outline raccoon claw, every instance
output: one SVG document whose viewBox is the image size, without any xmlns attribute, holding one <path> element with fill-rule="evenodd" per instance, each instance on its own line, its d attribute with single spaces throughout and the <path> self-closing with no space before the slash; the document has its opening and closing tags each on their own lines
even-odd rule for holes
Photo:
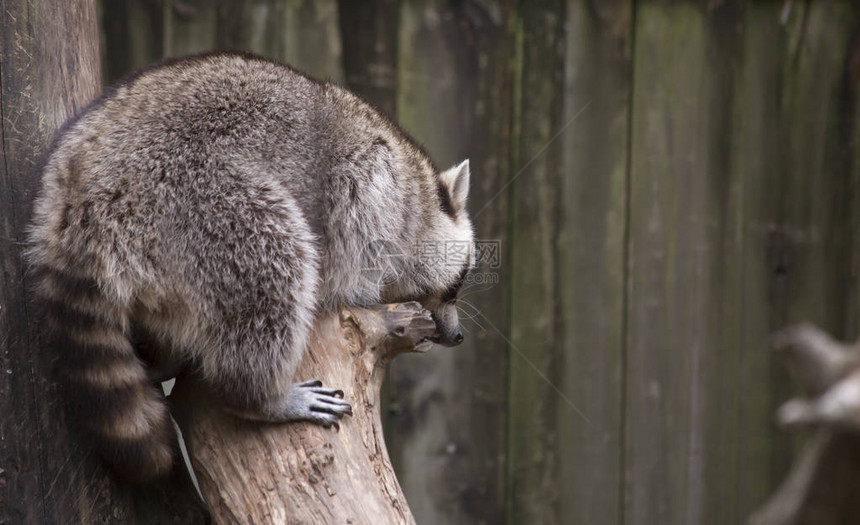
<svg viewBox="0 0 860 525">
<path fill-rule="evenodd" d="M 318 400 L 319 404 L 311 405 L 311 411 L 317 412 L 328 413 L 336 415 L 341 414 L 339 415 L 347 414 L 352 415 L 352 409 L 350 404 L 337 398 L 322 398 Z"/>
<path fill-rule="evenodd" d="M 323 427 L 328 429 L 334 427 L 336 431 L 340 429 L 338 418 L 343 416 L 319 412 L 315 412 L 314 414 L 300 419 Z"/>
<path fill-rule="evenodd" d="M 316 393 L 330 396 L 334 397 L 338 399 L 344 399 L 344 394 L 343 390 L 337 389 L 313 388 L 312 391 Z"/>
<path fill-rule="evenodd" d="M 339 389 L 322 388 L 322 383 L 318 381 L 307 381 L 293 386 L 287 401 L 284 414 L 286 420 L 302 420 L 317 424 L 327 428 L 335 427 L 339 431 L 338 420 L 344 416 L 353 414 L 351 405 L 342 399 L 345 393 Z"/>
</svg>

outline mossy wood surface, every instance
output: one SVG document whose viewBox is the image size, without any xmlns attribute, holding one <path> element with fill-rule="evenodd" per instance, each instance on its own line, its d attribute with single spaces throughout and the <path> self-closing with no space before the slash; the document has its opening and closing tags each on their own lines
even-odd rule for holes
<svg viewBox="0 0 860 525">
<path fill-rule="evenodd" d="M 469 287 L 462 303 L 468 340 L 462 347 L 395 361 L 381 406 L 393 465 L 418 523 L 581 523 L 585 524 L 740 523 L 765 501 L 783 479 L 805 440 L 777 431 L 773 411 L 794 391 L 770 350 L 770 333 L 786 324 L 809 319 L 843 340 L 857 336 L 860 184 L 857 84 L 860 70 L 860 19 L 853 2 L 830 0 L 807 2 L 613 0 L 463 1 L 378 0 L 371 2 L 284 0 L 132 0 L 101 3 L 108 80 L 156 58 L 214 49 L 249 49 L 289 63 L 315 76 L 345 83 L 399 120 L 442 166 L 472 158 L 471 210 L 479 239 L 501 241 L 500 267 L 481 270 L 498 277 L 498 285 Z M 4 278 L 0 296 L 2 336 L 0 407 L 15 407 L 16 421 L 34 443 L 43 428 L 61 428 L 36 393 L 49 391 L 35 353 L 37 331 L 25 316 L 19 243 L 36 183 L 33 165 L 56 126 L 95 95 L 96 87 L 69 81 L 70 65 L 97 51 L 69 27 L 93 8 L 9 0 L 3 6 L 3 143 L 2 246 Z M 66 474 L 8 439 L 0 443 L 3 493 L 26 499 L 64 481 Z M 100 496 L 80 508 L 106 509 L 115 489 L 85 490 Z M 19 507 L 3 502 L 0 508 L 17 522 Z M 72 500 L 40 506 L 46 517 Z M 20 460 L 23 482 L 9 482 Z"/>
</svg>

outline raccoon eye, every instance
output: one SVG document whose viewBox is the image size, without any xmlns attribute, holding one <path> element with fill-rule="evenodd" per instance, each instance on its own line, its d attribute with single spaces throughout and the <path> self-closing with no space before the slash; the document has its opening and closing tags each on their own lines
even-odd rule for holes
<svg viewBox="0 0 860 525">
<path fill-rule="evenodd" d="M 443 295 L 442 300 L 444 302 L 451 302 L 456 300 L 458 294 L 464 283 L 467 276 L 469 272 L 469 268 L 465 267 L 460 273 L 455 281 L 446 291 Z"/>
</svg>

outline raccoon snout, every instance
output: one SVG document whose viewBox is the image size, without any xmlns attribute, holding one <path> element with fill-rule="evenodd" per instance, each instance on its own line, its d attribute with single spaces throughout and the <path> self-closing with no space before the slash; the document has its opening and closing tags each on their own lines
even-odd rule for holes
<svg viewBox="0 0 860 525">
<path fill-rule="evenodd" d="M 450 347 L 458 345 L 465 339 L 460 327 L 456 305 L 452 301 L 435 305 L 430 309 L 431 315 L 436 325 L 436 333 L 428 339 L 435 343 Z"/>
<path fill-rule="evenodd" d="M 464 337 L 459 327 L 448 337 L 439 334 L 435 334 L 431 337 L 429 339 L 431 342 L 445 346 L 451 347 L 456 346 L 462 343 L 464 339 Z"/>
</svg>

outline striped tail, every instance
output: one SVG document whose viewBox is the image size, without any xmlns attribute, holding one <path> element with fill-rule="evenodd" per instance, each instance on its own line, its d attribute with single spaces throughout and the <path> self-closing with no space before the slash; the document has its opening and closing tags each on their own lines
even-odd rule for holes
<svg viewBox="0 0 860 525">
<path fill-rule="evenodd" d="M 128 337 L 129 325 L 127 312 L 106 297 L 93 279 L 73 275 L 66 270 L 42 265 L 34 269 L 38 294 L 44 302 L 47 318 L 52 328 L 52 340 L 58 360 L 58 373 L 66 389 L 65 396 L 69 405 L 71 418 L 84 432 L 109 465 L 121 476 L 129 481 L 142 483 L 151 481 L 169 472 L 173 465 L 175 449 L 175 434 L 164 397 L 148 379 L 146 369 L 136 354 Z"/>
</svg>

